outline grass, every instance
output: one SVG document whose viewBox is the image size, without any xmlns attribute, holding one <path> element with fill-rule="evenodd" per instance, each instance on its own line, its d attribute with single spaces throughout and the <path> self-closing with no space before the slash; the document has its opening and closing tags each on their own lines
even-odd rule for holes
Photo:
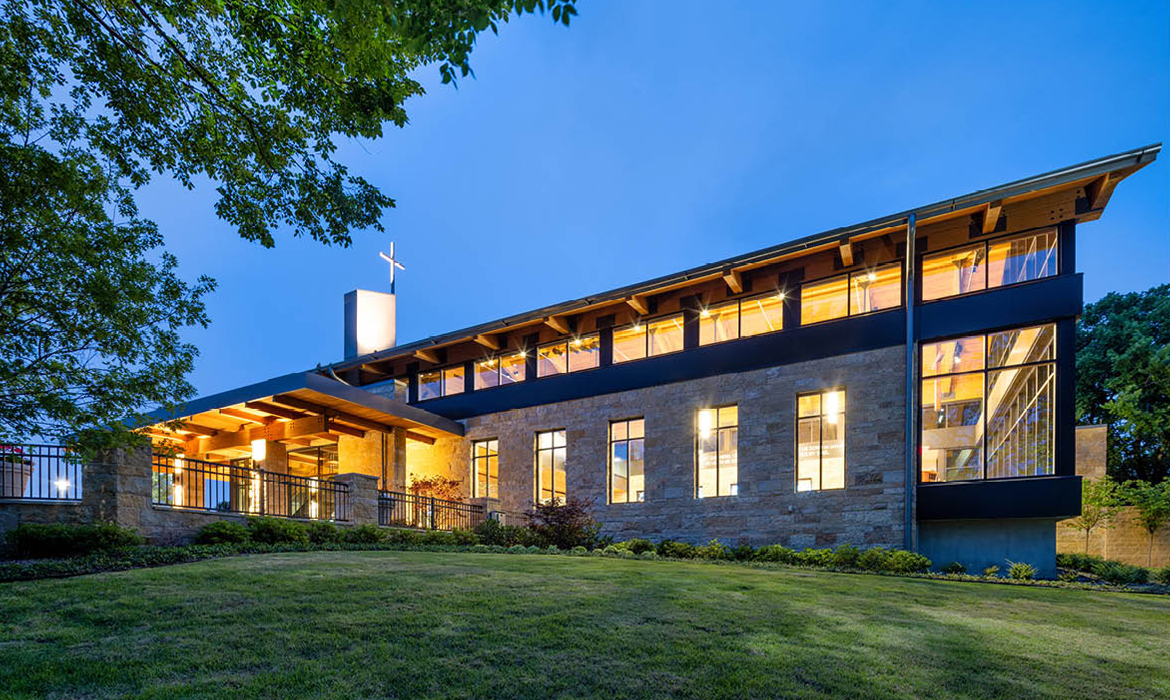
<svg viewBox="0 0 1170 700">
<path fill-rule="evenodd" d="M 0 697 L 383 697 L 398 698 L 717 697 L 1112 698 L 1170 697 L 1170 598 L 832 573 L 590 558 L 411 552 L 315 552 L 250 556 L 65 579 L 0 584 Z"/>
</svg>

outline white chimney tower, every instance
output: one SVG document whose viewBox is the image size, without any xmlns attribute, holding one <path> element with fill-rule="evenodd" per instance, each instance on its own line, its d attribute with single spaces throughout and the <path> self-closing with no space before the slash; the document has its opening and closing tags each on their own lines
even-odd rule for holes
<svg viewBox="0 0 1170 700">
<path fill-rule="evenodd" d="M 398 269 L 405 270 L 404 265 L 395 258 L 395 244 L 391 242 L 389 255 L 380 251 L 379 256 L 390 264 L 390 293 L 358 289 L 347 293 L 344 298 L 344 358 L 348 359 L 393 347 L 396 343 L 396 312 L 395 273 Z"/>
</svg>

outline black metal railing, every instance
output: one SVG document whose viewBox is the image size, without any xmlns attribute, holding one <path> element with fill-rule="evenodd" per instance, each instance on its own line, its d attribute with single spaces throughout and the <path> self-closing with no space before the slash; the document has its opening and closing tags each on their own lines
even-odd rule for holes
<svg viewBox="0 0 1170 700">
<path fill-rule="evenodd" d="M 348 485 L 330 480 L 296 476 L 226 464 L 154 454 L 152 461 L 152 504 L 214 512 L 342 521 L 350 520 L 350 497 Z"/>
<path fill-rule="evenodd" d="M 76 453 L 64 447 L 55 445 L 0 443 L 0 499 L 11 499 L 69 501 L 80 501 L 82 493 L 82 464 Z"/>
<path fill-rule="evenodd" d="M 470 530 L 485 519 L 484 506 L 406 493 L 390 491 L 379 491 L 379 525 L 450 531 L 455 528 Z"/>
</svg>

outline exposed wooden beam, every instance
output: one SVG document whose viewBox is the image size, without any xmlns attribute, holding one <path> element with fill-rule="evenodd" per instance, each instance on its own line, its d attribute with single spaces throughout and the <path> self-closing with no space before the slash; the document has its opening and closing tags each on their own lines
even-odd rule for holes
<svg viewBox="0 0 1170 700">
<path fill-rule="evenodd" d="M 184 444 L 185 445 L 188 439 L 183 436 L 175 434 L 158 428 L 148 428 L 147 431 L 149 435 L 162 439 L 168 440 Z"/>
<path fill-rule="evenodd" d="M 624 302 L 640 314 L 645 315 L 649 314 L 649 306 L 645 296 L 635 295 L 626 298 Z"/>
<path fill-rule="evenodd" d="M 1116 183 L 1110 172 L 1105 174 L 1093 180 L 1085 186 L 1085 192 L 1088 199 L 1090 209 L 1100 209 L 1104 207 L 1111 195 Z"/>
<path fill-rule="evenodd" d="M 473 341 L 489 349 L 497 351 L 502 347 L 497 336 L 486 334 L 473 336 Z"/>
<path fill-rule="evenodd" d="M 550 316 L 543 319 L 544 324 L 563 334 L 569 333 L 569 326 L 566 318 L 562 316 Z"/>
<path fill-rule="evenodd" d="M 183 422 L 178 429 L 178 430 L 199 435 L 210 436 L 216 435 L 219 431 L 215 429 L 200 425 L 188 422 Z"/>
<path fill-rule="evenodd" d="M 283 422 L 277 422 L 266 425 L 242 426 L 239 430 L 232 432 L 222 432 L 215 436 L 190 439 L 185 444 L 187 454 L 201 454 L 236 448 L 248 448 L 254 440 L 268 440 L 275 441 L 307 436 L 322 437 L 326 435 L 332 430 L 338 433 L 365 435 L 362 431 L 344 426 L 331 426 L 323 415 L 311 415 L 299 419 Z"/>
<path fill-rule="evenodd" d="M 854 253 L 851 242 L 846 241 L 839 244 L 839 250 L 842 261 L 844 267 L 851 267 L 854 263 Z"/>
<path fill-rule="evenodd" d="M 421 349 L 414 352 L 414 357 L 433 364 L 439 364 L 440 361 L 438 356 L 434 351 L 426 349 Z"/>
<path fill-rule="evenodd" d="M 407 431 L 405 437 L 410 440 L 421 442 L 428 445 L 432 445 L 436 442 L 435 438 L 418 433 L 409 431 Z"/>
<path fill-rule="evenodd" d="M 273 422 L 274 418 L 256 413 L 239 409 L 229 407 L 218 409 L 219 413 L 236 418 L 264 425 L 268 423 Z"/>
<path fill-rule="evenodd" d="M 271 403 L 259 401 L 250 401 L 245 403 L 246 407 L 253 410 L 260 411 L 279 417 L 289 419 L 296 419 L 305 417 L 304 413 L 287 408 L 275 405 Z"/>
<path fill-rule="evenodd" d="M 327 431 L 359 438 L 364 438 L 366 431 L 346 425 L 333 420 L 327 420 Z"/>
<path fill-rule="evenodd" d="M 743 290 L 743 284 L 740 272 L 736 269 L 728 269 L 723 272 L 723 279 L 733 294 L 740 294 Z"/>
<path fill-rule="evenodd" d="M 992 233 L 995 229 L 1002 211 L 1002 201 L 996 201 L 987 204 L 984 210 L 982 226 L 982 232 L 985 234 Z"/>
</svg>

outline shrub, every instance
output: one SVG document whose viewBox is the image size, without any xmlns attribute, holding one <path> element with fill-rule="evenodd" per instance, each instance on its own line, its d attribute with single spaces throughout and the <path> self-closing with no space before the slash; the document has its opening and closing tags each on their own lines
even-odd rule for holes
<svg viewBox="0 0 1170 700">
<path fill-rule="evenodd" d="M 344 530 L 342 536 L 344 542 L 356 544 L 376 544 L 384 541 L 384 536 L 382 530 L 377 526 L 370 523 L 366 524 Z"/>
<path fill-rule="evenodd" d="M 795 563 L 796 557 L 796 552 L 789 548 L 779 545 L 765 545 L 756 550 L 754 557 L 755 561 L 789 564 Z"/>
<path fill-rule="evenodd" d="M 507 548 L 507 553 L 512 554 L 522 554 L 527 553 L 527 548 L 523 545 L 519 544 L 515 544 Z"/>
<path fill-rule="evenodd" d="M 725 545 L 721 543 L 716 539 L 713 539 L 706 545 L 696 548 L 696 553 L 699 558 L 711 560 L 728 560 L 733 558 L 733 551 Z"/>
<path fill-rule="evenodd" d="M 833 553 L 833 565 L 840 568 L 855 568 L 857 565 L 857 561 L 860 554 L 860 550 L 852 545 L 845 544 L 836 548 Z"/>
<path fill-rule="evenodd" d="M 216 521 L 204 526 L 196 536 L 194 542 L 198 544 L 212 545 L 223 544 L 237 544 L 247 542 L 249 538 L 249 531 L 242 523 L 229 521 Z"/>
<path fill-rule="evenodd" d="M 558 499 L 553 499 L 547 503 L 536 504 L 529 513 L 530 522 L 528 528 L 540 538 L 543 544 L 553 544 L 566 549 L 576 546 L 592 547 L 597 545 L 601 525 L 591 515 L 589 509 L 592 502 L 571 497 L 563 503 Z"/>
<path fill-rule="evenodd" d="M 466 546 L 479 544 L 480 540 L 473 531 L 458 528 L 453 528 L 451 534 L 455 540 L 456 544 Z"/>
<path fill-rule="evenodd" d="M 1000 569 L 997 565 L 994 565 L 987 567 L 983 570 L 982 575 L 986 577 L 998 577 Z"/>
<path fill-rule="evenodd" d="M 432 546 L 454 546 L 459 544 L 458 539 L 454 533 L 442 531 L 428 531 L 420 533 L 416 541 L 417 544 Z"/>
<path fill-rule="evenodd" d="M 655 550 L 655 545 L 648 540 L 644 539 L 635 538 L 619 544 L 619 546 L 624 545 L 624 548 L 635 554 L 642 554 L 642 553 Z"/>
<path fill-rule="evenodd" d="M 85 525 L 71 525 L 59 523 L 47 524 L 24 523 L 8 531 L 5 537 L 16 558 L 40 558 L 77 556 L 98 552 L 108 552 L 142 545 L 144 540 L 137 532 L 111 522 Z"/>
<path fill-rule="evenodd" d="M 755 551 L 750 545 L 739 545 L 732 550 L 732 555 L 735 561 L 749 561 L 754 557 Z"/>
<path fill-rule="evenodd" d="M 655 560 L 659 558 L 655 551 L 649 550 L 650 551 L 645 551 L 637 555 L 639 559 L 648 560 Z"/>
<path fill-rule="evenodd" d="M 588 554 L 588 549 L 583 546 L 575 546 L 569 550 L 569 554 L 578 556 Z"/>
<path fill-rule="evenodd" d="M 1008 574 L 1009 578 L 1017 580 L 1032 580 L 1036 574 L 1036 569 L 1031 564 L 1020 562 L 1013 562 L 1008 560 L 1009 567 Z"/>
<path fill-rule="evenodd" d="M 942 568 L 943 573 L 954 575 L 966 574 L 966 567 L 961 563 L 953 560 Z"/>
<path fill-rule="evenodd" d="M 1166 585 L 1170 585 L 1170 565 L 1157 570 L 1154 570 L 1151 574 L 1151 578 L 1157 582 Z"/>
<path fill-rule="evenodd" d="M 489 553 L 493 551 L 492 546 L 482 544 L 478 544 L 471 547 L 471 552 L 478 553 Z"/>
<path fill-rule="evenodd" d="M 272 517 L 248 518 L 247 525 L 250 541 L 263 544 L 304 544 L 308 542 L 307 528 L 299 522 Z"/>
<path fill-rule="evenodd" d="M 1149 571 L 1145 568 L 1112 561 L 1100 561 L 1093 568 L 1092 573 L 1096 575 L 1101 579 L 1109 583 L 1117 585 L 1138 584 L 1145 584 L 1149 578 Z"/>
<path fill-rule="evenodd" d="M 888 570 L 895 573 L 916 573 L 926 571 L 930 569 L 932 562 L 926 557 L 920 554 L 904 550 L 896 550 L 891 553 L 887 563 Z"/>
<path fill-rule="evenodd" d="M 527 552 L 531 554 L 542 554 L 547 553 L 545 549 L 539 546 L 535 545 L 529 545 L 526 549 Z"/>
<path fill-rule="evenodd" d="M 889 551 L 881 547 L 874 547 L 863 551 L 858 557 L 857 566 L 862 569 L 873 571 L 881 571 L 887 569 L 887 561 L 890 555 Z"/>
<path fill-rule="evenodd" d="M 658 554 L 663 557 L 683 559 L 691 559 L 697 557 L 696 547 L 690 544 L 673 540 L 663 540 L 658 547 Z"/>
<path fill-rule="evenodd" d="M 814 567 L 828 567 L 833 565 L 833 551 L 830 549 L 824 549 L 807 548 L 795 554 L 795 561 L 798 565 Z"/>
<path fill-rule="evenodd" d="M 484 544 L 508 547 L 517 544 L 541 544 L 536 536 L 526 528 L 521 527 L 504 525 L 494 519 L 489 518 L 484 520 L 475 527 L 472 532 Z"/>
<path fill-rule="evenodd" d="M 1092 572 L 1095 565 L 1104 561 L 1102 557 L 1094 555 L 1075 553 L 1062 553 L 1057 554 L 1056 561 L 1057 566 L 1088 573 Z"/>
<path fill-rule="evenodd" d="M 1075 582 L 1081 577 L 1078 571 L 1070 569 L 1064 569 L 1059 572 L 1058 577 L 1059 580 L 1065 582 Z"/>
<path fill-rule="evenodd" d="M 307 534 L 309 542 L 316 544 L 338 543 L 341 539 L 341 534 L 337 526 L 330 522 L 314 521 L 307 524 Z"/>
</svg>

